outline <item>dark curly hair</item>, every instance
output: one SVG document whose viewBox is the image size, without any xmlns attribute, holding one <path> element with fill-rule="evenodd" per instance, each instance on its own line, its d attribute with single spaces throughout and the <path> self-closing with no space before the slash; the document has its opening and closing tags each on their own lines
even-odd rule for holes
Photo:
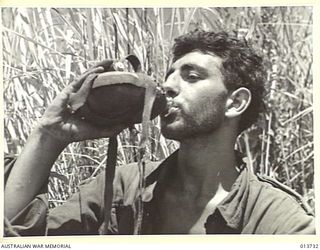
<svg viewBox="0 0 320 250">
<path fill-rule="evenodd" d="M 199 51 L 203 53 L 212 53 L 222 58 L 223 62 L 221 71 L 224 78 L 224 83 L 229 91 L 231 91 L 241 87 L 245 87 L 251 91 L 251 102 L 248 108 L 241 116 L 239 124 L 239 133 L 251 126 L 257 119 L 260 113 L 264 111 L 263 94 L 265 89 L 264 86 L 266 74 L 263 65 L 262 57 L 258 56 L 252 48 L 247 43 L 245 39 L 239 39 L 234 35 L 223 32 L 208 32 L 197 29 L 175 39 L 175 43 L 173 47 L 173 62 L 174 62 L 186 54 L 193 51 Z"/>
</svg>

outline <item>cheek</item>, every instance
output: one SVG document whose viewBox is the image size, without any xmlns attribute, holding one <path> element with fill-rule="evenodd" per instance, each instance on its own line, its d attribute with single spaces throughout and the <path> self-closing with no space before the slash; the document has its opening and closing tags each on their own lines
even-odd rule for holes
<svg viewBox="0 0 320 250">
<path fill-rule="evenodd" d="M 197 110 L 201 111 L 201 109 L 205 108 L 206 110 L 213 107 L 218 103 L 222 102 L 224 98 L 225 95 L 226 97 L 226 92 L 221 89 L 211 88 L 207 87 L 209 88 L 204 88 L 199 91 L 195 91 L 190 93 L 189 97 L 189 101 L 185 103 L 187 103 L 187 109 L 192 110 Z"/>
<path fill-rule="evenodd" d="M 206 119 L 216 119 L 219 117 L 223 117 L 225 113 L 225 104 L 227 96 L 227 94 L 226 93 L 222 93 L 218 94 L 215 93 L 210 95 L 208 94 L 201 96 L 196 104 L 192 106 L 190 110 L 192 114 L 198 116 L 199 120 Z"/>
</svg>

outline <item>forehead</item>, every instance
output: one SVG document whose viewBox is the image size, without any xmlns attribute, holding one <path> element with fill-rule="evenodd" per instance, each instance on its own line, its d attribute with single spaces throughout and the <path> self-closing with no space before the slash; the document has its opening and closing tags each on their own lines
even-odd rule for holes
<svg viewBox="0 0 320 250">
<path fill-rule="evenodd" d="M 213 54 L 206 54 L 199 51 L 194 51 L 184 55 L 184 56 L 180 58 L 172 64 L 172 68 L 176 69 L 186 64 L 193 64 L 199 66 L 208 70 L 220 70 L 221 67 L 223 62 L 223 59 Z"/>
</svg>

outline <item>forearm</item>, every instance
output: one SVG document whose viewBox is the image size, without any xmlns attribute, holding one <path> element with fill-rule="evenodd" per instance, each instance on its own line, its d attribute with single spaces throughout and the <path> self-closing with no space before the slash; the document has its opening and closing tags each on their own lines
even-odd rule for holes
<svg viewBox="0 0 320 250">
<path fill-rule="evenodd" d="M 52 166 L 59 155 L 66 145 L 53 137 L 39 128 L 36 128 L 29 137 L 24 149 L 16 161 L 8 179 L 5 190 L 4 208 L 5 216 L 9 219 L 11 219 L 35 197 L 43 185 L 47 180 Z"/>
<path fill-rule="evenodd" d="M 47 182 L 51 167 L 63 149 L 71 142 L 114 136 L 120 132 L 126 127 L 123 125 L 118 125 L 107 127 L 97 127 L 78 117 L 70 111 L 70 98 L 80 92 L 81 100 L 76 102 L 84 103 L 89 93 L 93 82 L 97 74 L 105 71 L 104 66 L 109 67 L 112 62 L 109 60 L 85 73 L 78 79 L 67 86 L 59 93 L 48 107 L 39 123 L 40 124 L 29 137 L 24 149 L 14 165 L 7 180 L 5 190 L 5 200 L 4 207 L 5 215 L 8 219 L 12 218 L 36 196 L 43 185 Z"/>
</svg>

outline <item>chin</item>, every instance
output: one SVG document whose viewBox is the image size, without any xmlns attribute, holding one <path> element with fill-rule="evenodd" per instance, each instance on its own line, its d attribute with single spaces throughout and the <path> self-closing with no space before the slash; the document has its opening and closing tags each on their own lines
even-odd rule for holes
<svg viewBox="0 0 320 250">
<path fill-rule="evenodd" d="M 180 141 L 184 139 L 184 136 L 179 133 L 176 132 L 178 131 L 162 130 L 162 133 L 164 137 L 171 140 Z"/>
<path fill-rule="evenodd" d="M 204 124 L 199 125 L 199 124 L 187 124 L 182 122 L 182 123 L 176 121 L 176 122 L 171 123 L 167 124 L 163 122 L 161 124 L 161 131 L 164 137 L 174 140 L 182 142 L 181 141 L 188 139 L 189 139 L 200 136 L 207 136 L 215 132 L 219 129 L 219 124 L 214 124 L 210 123 Z"/>
<path fill-rule="evenodd" d="M 182 130 L 177 124 L 171 123 L 168 124 L 164 122 L 161 122 L 161 133 L 164 134 L 162 135 L 168 139 L 177 140 L 179 140 L 181 137 L 181 130 Z"/>
<path fill-rule="evenodd" d="M 194 136 L 194 132 L 184 126 L 184 124 L 180 124 L 175 122 L 175 123 L 166 124 L 162 124 L 161 129 L 161 131 L 164 137 L 165 137 L 168 139 L 179 141 L 186 139 L 187 139 Z"/>
</svg>

